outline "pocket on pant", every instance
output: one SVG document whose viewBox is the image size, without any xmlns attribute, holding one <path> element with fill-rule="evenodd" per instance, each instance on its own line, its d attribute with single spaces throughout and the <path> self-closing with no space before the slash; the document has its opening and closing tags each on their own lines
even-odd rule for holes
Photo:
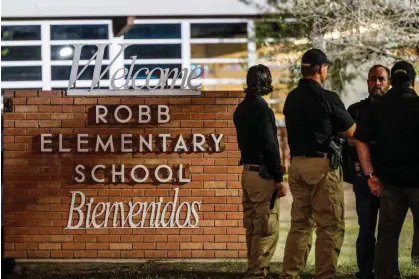
<svg viewBox="0 0 419 279">
<path fill-rule="evenodd" d="M 265 223 L 264 221 L 262 232 L 263 236 L 270 236 L 279 232 L 279 215 L 276 213 L 271 213 L 267 215 L 266 215 L 264 219 Z"/>
</svg>

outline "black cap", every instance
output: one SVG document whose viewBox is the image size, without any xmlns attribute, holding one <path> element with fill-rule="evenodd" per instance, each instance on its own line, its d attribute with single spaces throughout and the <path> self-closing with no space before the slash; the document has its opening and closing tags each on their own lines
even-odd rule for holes
<svg viewBox="0 0 419 279">
<path fill-rule="evenodd" d="M 317 49 L 313 48 L 304 53 L 302 57 L 301 66 L 311 67 L 316 66 L 320 66 L 324 64 L 333 65 L 333 63 L 329 60 L 328 59 L 325 53 L 319 49 Z"/>
<path fill-rule="evenodd" d="M 409 82 L 410 82 L 414 81 L 416 77 L 416 73 L 414 68 L 413 65 L 405 61 L 399 61 L 392 67 L 391 71 L 391 75 L 392 79 L 398 76 L 402 76 L 407 77 Z"/>
</svg>

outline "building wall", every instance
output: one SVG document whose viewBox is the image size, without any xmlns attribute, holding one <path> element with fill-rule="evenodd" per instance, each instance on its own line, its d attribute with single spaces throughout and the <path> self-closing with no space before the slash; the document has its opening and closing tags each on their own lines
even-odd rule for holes
<svg viewBox="0 0 419 279">
<path fill-rule="evenodd" d="M 13 101 L 13 112 L 4 112 L 4 186 L 5 256 L 19 258 L 116 258 L 246 258 L 246 248 L 242 219 L 240 174 L 242 169 L 238 164 L 240 155 L 231 115 L 243 96 L 243 92 L 203 92 L 201 96 L 188 97 L 156 98 L 132 97 L 110 98 L 66 97 L 62 91 L 5 91 L 4 97 Z M 83 191 L 87 200 L 94 198 L 93 204 L 100 202 L 151 202 L 163 198 L 165 203 L 173 201 L 175 188 L 179 188 L 179 202 L 201 202 L 199 213 L 199 228 L 130 228 L 66 229 L 71 203 L 71 191 Z M 159 153 L 82 153 L 78 152 L 58 153 L 39 152 L 39 135 L 44 134 L 61 134 L 72 137 L 72 147 L 76 148 L 74 140 L 77 134 L 108 135 L 118 136 L 125 132 L 142 135 L 167 133 L 171 136 L 197 134 L 223 134 L 223 152 Z M 114 184 L 76 183 L 74 166 L 78 164 L 88 165 L 111 164 L 130 166 L 141 164 L 148 166 L 166 164 L 170 166 L 182 164 L 188 166 L 185 175 L 191 178 L 191 183 L 151 183 L 134 184 L 127 182 Z M 135 106 L 142 105 L 169 105 L 171 120 L 166 124 L 113 124 L 98 126 L 92 124 L 90 111 L 100 104 L 110 107 L 122 104 Z M 181 218 L 186 218 L 185 206 L 181 212 Z M 86 216 L 85 207 L 82 213 Z"/>
<path fill-rule="evenodd" d="M 124 0 L 120 1 L 106 0 L 94 0 L 90 1 L 76 0 L 62 3 L 52 0 L 29 1 L 27 0 L 16 0 L 2 3 L 2 11 L 1 16 L 9 18 L 18 17 L 26 17 L 30 18 L 43 17 L 68 17 L 68 18 L 81 17 L 129 16 L 145 17 L 160 16 L 196 16 L 215 15 L 219 16 L 234 15 L 256 15 L 261 12 L 254 7 L 245 4 L 238 0 L 214 0 L 210 1 L 200 0 L 179 0 L 175 1 L 167 0 L 146 1 Z M 255 0 L 260 4 L 265 4 L 264 0 Z"/>
</svg>

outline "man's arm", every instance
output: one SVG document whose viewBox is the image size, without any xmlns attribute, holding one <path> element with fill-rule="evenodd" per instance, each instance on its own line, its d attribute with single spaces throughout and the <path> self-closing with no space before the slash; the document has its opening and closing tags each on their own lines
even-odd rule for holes
<svg viewBox="0 0 419 279">
<path fill-rule="evenodd" d="M 369 146 L 365 143 L 358 140 L 355 140 L 356 147 L 358 156 L 364 173 L 366 175 L 373 173 L 374 173 L 374 170 L 372 165 Z"/>
<path fill-rule="evenodd" d="M 344 131 L 340 132 L 341 135 L 346 138 L 351 139 L 352 139 L 354 134 L 356 130 L 356 124 L 354 123 L 351 127 Z"/>
<path fill-rule="evenodd" d="M 258 136 L 260 140 L 262 154 L 263 156 L 264 164 L 268 171 L 274 178 L 275 182 L 282 182 L 282 175 L 280 153 L 279 149 L 276 144 L 277 136 L 276 131 L 273 131 L 273 127 L 270 112 L 263 112 L 261 119 L 261 123 L 259 123 L 258 128 Z"/>
<path fill-rule="evenodd" d="M 370 175 L 374 174 L 374 169 L 372 165 L 371 157 L 370 152 L 370 147 L 365 143 L 359 140 L 355 140 L 356 147 L 360 163 L 364 174 L 366 175 Z M 380 192 L 381 184 L 378 178 L 375 175 L 368 178 L 368 184 L 370 188 L 372 194 L 376 196 L 380 196 Z"/>
</svg>

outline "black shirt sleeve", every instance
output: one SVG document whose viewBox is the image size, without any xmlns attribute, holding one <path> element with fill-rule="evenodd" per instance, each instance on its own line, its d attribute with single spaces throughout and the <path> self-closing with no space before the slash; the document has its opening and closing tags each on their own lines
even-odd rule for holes
<svg viewBox="0 0 419 279">
<path fill-rule="evenodd" d="M 280 154 L 275 122 L 275 119 L 272 111 L 270 109 L 262 113 L 260 125 L 258 125 L 258 134 L 260 142 L 264 165 L 269 173 L 273 176 L 275 182 L 283 182 L 281 167 L 280 166 Z"/>
<path fill-rule="evenodd" d="M 353 119 L 346 109 L 343 103 L 339 97 L 336 93 L 334 93 L 330 96 L 332 96 L 330 100 L 331 104 L 332 120 L 333 126 L 336 127 L 337 132 L 340 132 L 345 131 L 348 129 L 355 123 Z"/>
<path fill-rule="evenodd" d="M 356 139 L 364 143 L 370 143 L 372 138 L 372 128 L 370 124 L 371 122 L 371 109 L 373 108 L 365 108 L 359 116 L 359 117 L 356 130 L 354 134 L 355 139 Z"/>
</svg>

